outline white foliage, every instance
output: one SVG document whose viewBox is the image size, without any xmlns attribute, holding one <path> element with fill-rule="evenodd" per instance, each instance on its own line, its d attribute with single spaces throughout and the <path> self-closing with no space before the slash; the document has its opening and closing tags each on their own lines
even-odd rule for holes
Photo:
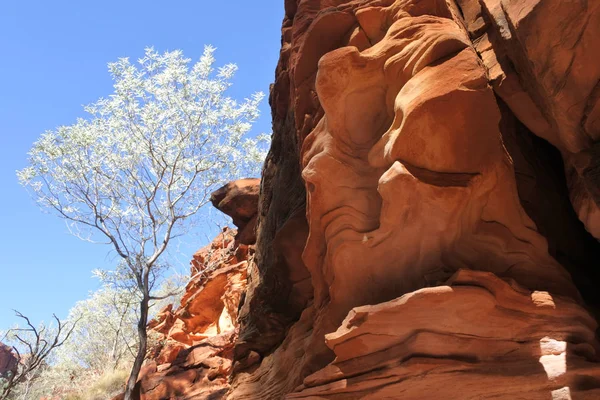
<svg viewBox="0 0 600 400">
<path fill-rule="evenodd" d="M 102 377 L 131 367 L 137 350 L 138 342 L 136 325 L 139 317 L 137 310 L 139 299 L 139 292 L 107 284 L 91 294 L 87 299 L 78 302 L 69 311 L 68 321 L 77 322 L 73 331 L 65 343 L 54 352 L 50 363 L 39 370 L 33 378 L 29 380 L 27 386 L 21 386 L 15 393 L 17 399 L 25 389 L 31 398 L 47 397 L 52 398 L 69 393 L 84 393 Z M 179 286 L 171 280 L 167 280 L 156 292 L 172 291 Z M 178 301 L 171 296 L 163 300 L 165 304 Z M 163 304 L 154 304 L 151 310 L 158 311 Z"/>
<path fill-rule="evenodd" d="M 70 311 L 68 320 L 79 320 L 70 338 L 57 352 L 58 364 L 71 365 L 77 369 L 90 370 L 97 374 L 109 369 L 113 370 L 128 364 L 133 360 L 137 346 L 137 336 L 136 325 L 138 318 L 136 311 L 139 300 L 137 293 L 126 290 L 105 286 L 90 295 L 88 299 L 78 302 Z"/>
<path fill-rule="evenodd" d="M 72 232 L 83 239 L 93 241 L 100 239 L 109 244 L 121 259 L 115 272 L 95 272 L 103 281 L 114 281 L 114 286 L 131 294 L 134 287 L 139 298 L 139 339 L 132 372 L 128 381 L 126 399 L 130 397 L 146 351 L 147 341 L 145 328 L 151 303 L 177 293 L 151 294 L 160 274 L 169 264 L 163 255 L 172 239 L 185 233 L 199 210 L 209 201 L 211 192 L 232 179 L 259 175 L 268 142 L 264 135 L 250 140 L 244 138 L 259 115 L 259 104 L 265 95 L 256 93 L 240 102 L 225 95 L 237 68 L 233 63 L 215 69 L 214 48 L 206 47 L 200 60 L 194 66 L 178 51 L 160 54 L 151 48 L 146 49 L 145 56 L 133 65 L 126 57 L 108 65 L 114 82 L 114 93 L 86 107 L 89 117 L 44 133 L 29 153 L 29 166 L 17 172 L 20 183 L 32 191 L 41 207 L 50 209 L 67 221 Z M 89 348 L 71 348 L 76 361 L 93 371 L 99 361 L 92 354 L 110 355 L 109 363 L 118 364 L 124 355 L 112 339 L 106 343 L 94 340 L 94 336 L 114 329 L 112 318 L 105 320 L 95 318 L 103 310 L 89 310 L 90 303 L 80 303 L 78 307 L 87 321 L 76 333 Z M 102 290 L 97 296 L 108 296 Z M 128 315 L 125 310 L 120 315 Z"/>
<path fill-rule="evenodd" d="M 189 226 L 186 222 L 209 200 L 210 192 L 231 179 L 259 175 L 269 138 L 261 134 L 255 139 L 243 139 L 259 115 L 258 105 L 265 95 L 257 93 L 240 102 L 225 96 L 237 67 L 231 63 L 215 70 L 214 48 L 207 45 L 200 60 L 190 67 L 190 62 L 179 50 L 160 54 L 151 48 L 146 49 L 145 56 L 133 65 L 126 57 L 108 65 L 114 81 L 114 94 L 85 107 L 91 118 L 78 120 L 75 124 L 44 133 L 29 152 L 29 166 L 17 172 L 20 183 L 31 189 L 42 207 L 51 209 L 67 220 L 73 233 L 87 240 L 102 238 L 112 244 L 117 253 L 136 275 L 141 289 L 143 276 L 139 274 L 144 265 L 152 267 L 171 239 L 184 234 Z"/>
</svg>

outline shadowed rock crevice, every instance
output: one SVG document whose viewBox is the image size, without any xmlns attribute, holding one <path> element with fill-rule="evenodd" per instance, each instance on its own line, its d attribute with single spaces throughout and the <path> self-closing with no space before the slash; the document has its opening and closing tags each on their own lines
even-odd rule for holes
<svg viewBox="0 0 600 400">
<path fill-rule="evenodd" d="M 596 316 L 600 316 L 600 291 L 600 269 L 598 265 L 600 258 L 600 243 L 587 232 L 574 211 L 569 199 L 569 193 L 560 152 L 544 140 L 534 135 L 516 118 L 502 100 L 497 99 L 503 116 L 500 124 L 503 140 L 515 166 L 515 175 L 521 203 L 524 209 L 535 223 L 539 231 L 548 241 L 548 251 L 556 260 L 568 270 L 588 306 L 592 307 Z"/>
<path fill-rule="evenodd" d="M 405 162 L 403 164 L 408 171 L 419 180 L 423 182 L 434 186 L 449 187 L 454 186 L 467 187 L 474 177 L 478 175 L 477 173 L 451 173 L 432 171 L 414 166 L 413 166 Z"/>
</svg>

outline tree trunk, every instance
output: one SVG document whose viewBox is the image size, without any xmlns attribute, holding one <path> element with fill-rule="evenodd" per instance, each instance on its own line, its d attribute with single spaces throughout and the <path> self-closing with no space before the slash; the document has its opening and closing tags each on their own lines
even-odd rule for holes
<svg viewBox="0 0 600 400">
<path fill-rule="evenodd" d="M 142 300 L 140 302 L 140 317 L 138 323 L 138 328 L 139 346 L 132 370 L 127 382 L 124 400 L 139 400 L 133 398 L 134 389 L 138 379 L 139 374 L 147 352 L 147 327 L 149 299 L 150 297 L 148 293 L 144 293 Z"/>
</svg>

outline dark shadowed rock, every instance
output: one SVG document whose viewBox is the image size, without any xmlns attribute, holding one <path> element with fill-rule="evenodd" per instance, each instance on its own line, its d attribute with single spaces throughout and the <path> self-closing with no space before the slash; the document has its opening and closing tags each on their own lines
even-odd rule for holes
<svg viewBox="0 0 600 400">
<path fill-rule="evenodd" d="M 0 343 L 0 376 L 4 376 L 8 372 L 13 370 L 17 365 L 18 361 L 12 349 L 8 346 Z"/>
</svg>

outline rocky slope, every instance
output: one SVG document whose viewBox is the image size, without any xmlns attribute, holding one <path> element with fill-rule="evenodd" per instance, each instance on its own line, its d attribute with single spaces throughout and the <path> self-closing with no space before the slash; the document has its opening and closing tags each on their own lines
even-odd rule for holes
<svg viewBox="0 0 600 400">
<path fill-rule="evenodd" d="M 255 254 L 246 262 L 243 244 L 231 244 L 230 252 L 243 252 L 191 286 L 178 312 L 166 311 L 153 327 L 168 339 L 156 358 L 160 365 L 142 381 L 142 387 L 187 386 L 148 398 L 307 399 L 600 399 L 600 370 L 597 322 L 600 299 L 600 91 L 600 3 L 577 0 L 285 0 L 281 55 L 270 99 L 273 117 L 273 142 L 263 173 L 256 216 L 248 211 L 233 220 L 241 226 L 236 243 L 251 243 L 255 237 L 245 229 L 257 223 Z M 227 212 L 245 206 L 224 207 L 240 185 L 232 184 L 215 194 L 215 204 Z M 195 258 L 203 266 L 206 255 Z"/>
<path fill-rule="evenodd" d="M 248 264 L 254 252 L 256 220 L 259 186 L 259 179 L 243 179 L 231 183 L 212 194 L 211 201 L 215 207 L 232 217 L 237 229 L 226 228 L 207 246 L 194 254 L 191 264 L 191 278 L 180 304 L 165 307 L 149 325 L 152 348 L 141 374 L 137 389 L 140 398 L 146 400 L 181 398 L 208 399 L 223 398 L 229 391 L 228 381 L 233 369 L 233 351 L 238 332 L 237 320 L 239 308 L 246 291 Z"/>
</svg>

